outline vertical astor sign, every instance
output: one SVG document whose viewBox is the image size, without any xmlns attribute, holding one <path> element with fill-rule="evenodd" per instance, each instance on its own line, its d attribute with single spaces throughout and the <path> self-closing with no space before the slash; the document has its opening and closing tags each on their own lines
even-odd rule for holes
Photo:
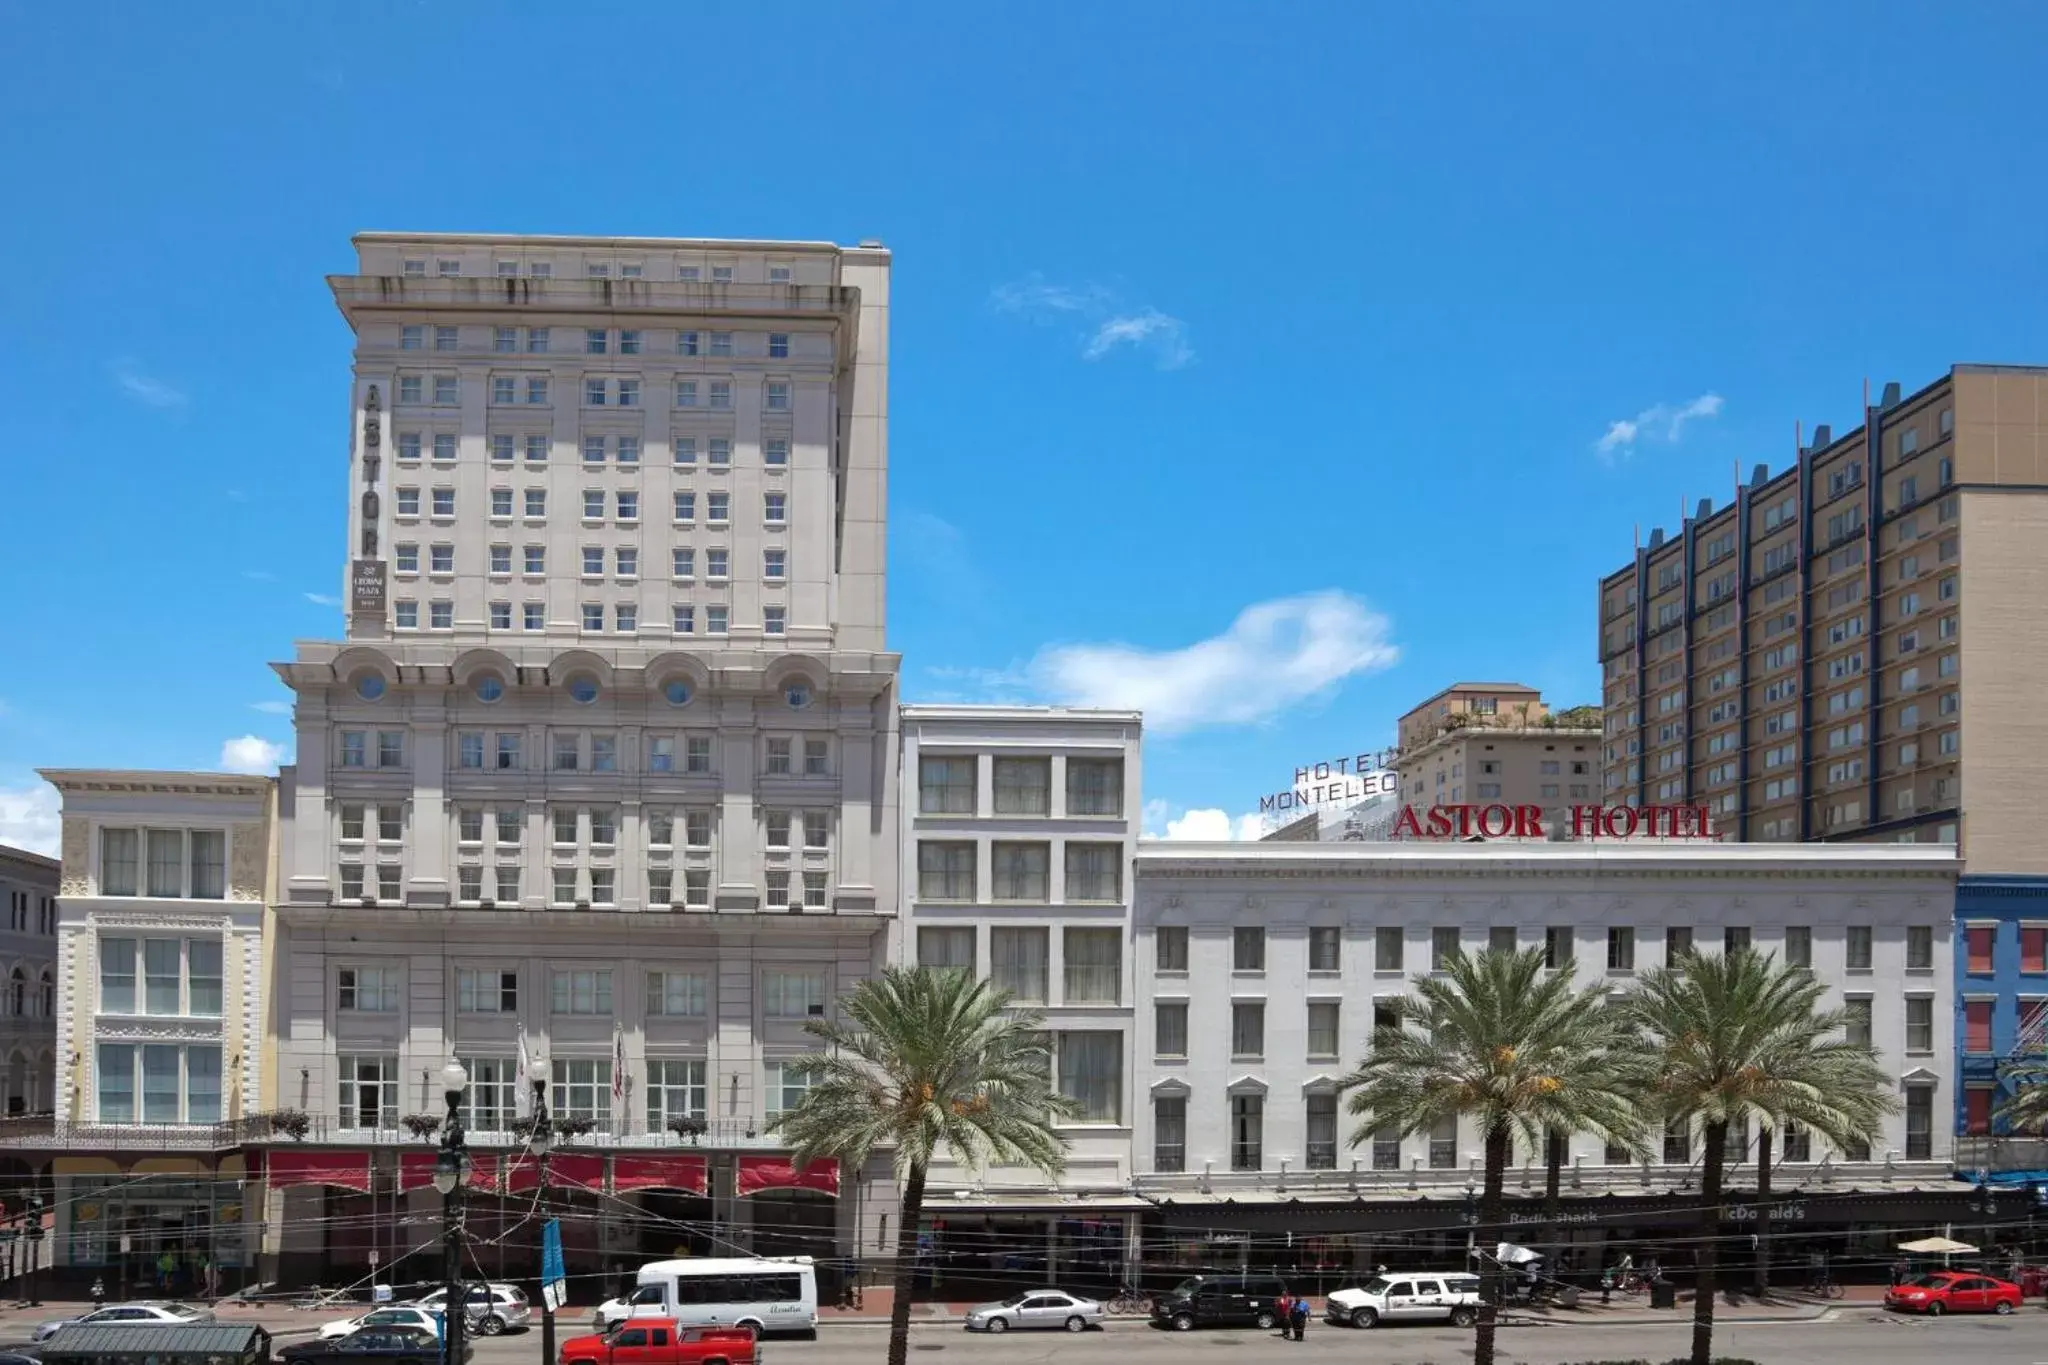
<svg viewBox="0 0 2048 1365">
<path fill-rule="evenodd" d="M 566 1302 L 566 1277 L 559 1219 L 548 1219 L 543 1228 L 541 1280 L 544 1303 L 549 1311 L 559 1311 Z"/>
</svg>

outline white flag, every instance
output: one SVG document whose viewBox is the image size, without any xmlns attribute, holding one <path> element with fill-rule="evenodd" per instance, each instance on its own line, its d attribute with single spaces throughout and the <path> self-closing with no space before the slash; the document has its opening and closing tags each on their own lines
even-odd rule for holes
<svg viewBox="0 0 2048 1365">
<path fill-rule="evenodd" d="M 517 1117 L 523 1120 L 532 1118 L 532 1085 L 530 1052 L 524 1031 L 522 1026 L 518 1034 L 517 1059 L 517 1071 L 515 1081 L 515 1112 Z"/>
</svg>

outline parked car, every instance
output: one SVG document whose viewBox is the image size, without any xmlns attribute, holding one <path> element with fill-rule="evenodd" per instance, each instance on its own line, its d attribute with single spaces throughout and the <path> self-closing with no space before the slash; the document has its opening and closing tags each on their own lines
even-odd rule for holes
<svg viewBox="0 0 2048 1365">
<path fill-rule="evenodd" d="M 637 1317 L 620 1321 L 607 1332 L 571 1338 L 560 1347 L 560 1365 L 756 1365 L 759 1358 L 756 1337 L 751 1328 L 686 1326 L 673 1319 Z"/>
<path fill-rule="evenodd" d="M 2003 1315 L 2016 1311 L 2022 1304 L 2022 1293 L 2019 1285 L 1978 1272 L 1966 1271 L 1942 1271 L 1921 1276 L 1888 1290 L 1885 1301 L 1888 1308 L 1937 1316 L 1949 1312 L 1991 1312 Z"/>
<path fill-rule="evenodd" d="M 1041 1289 L 1018 1294 L 1002 1301 L 980 1305 L 966 1314 L 965 1327 L 970 1330 L 998 1333 L 1012 1329 L 1062 1329 L 1076 1333 L 1090 1326 L 1100 1326 L 1105 1315 L 1104 1305 L 1098 1301 L 1081 1298 L 1057 1289 Z"/>
<path fill-rule="evenodd" d="M 279 1359 L 287 1365 L 296 1365 L 300 1362 L 330 1362 L 334 1365 L 442 1365 L 444 1350 L 439 1335 L 434 1331 L 408 1326 L 379 1326 L 366 1328 L 344 1337 L 318 1339 L 286 1346 L 279 1351 Z M 472 1349 L 465 1344 L 464 1361 L 470 1360 Z"/>
<path fill-rule="evenodd" d="M 110 1305 L 75 1317 L 45 1321 L 34 1329 L 32 1340 L 38 1343 L 45 1341 L 64 1327 L 83 1324 L 98 1325 L 128 1324 L 141 1325 L 172 1325 L 211 1322 L 215 1320 L 212 1311 L 179 1303 L 145 1301 Z"/>
<path fill-rule="evenodd" d="M 321 1340 L 341 1340 L 365 1330 L 401 1328 L 423 1329 L 440 1339 L 441 1321 L 436 1311 L 412 1305 L 398 1305 L 378 1308 L 367 1313 L 321 1325 L 318 1334 Z"/>
<path fill-rule="evenodd" d="M 467 1299 L 467 1322 L 472 1330 L 487 1336 L 496 1335 L 508 1329 L 527 1326 L 532 1311 L 524 1291 L 511 1284 L 470 1284 Z M 438 1313 L 445 1305 L 447 1293 L 444 1287 L 412 1301 L 412 1305 Z"/>
<path fill-rule="evenodd" d="M 36 1358 L 25 1354 L 11 1351 L 0 1351 L 0 1365 L 40 1365 Z"/>
<path fill-rule="evenodd" d="M 1285 1282 L 1277 1275 L 1266 1274 L 1206 1275 L 1191 1276 L 1164 1294 L 1155 1297 L 1152 1304 L 1152 1320 L 1175 1330 L 1190 1330 L 1199 1326 L 1252 1326 L 1268 1330 L 1275 1324 L 1278 1299 L 1288 1292 Z"/>
<path fill-rule="evenodd" d="M 1476 1323 L 1481 1300 L 1479 1277 L 1470 1274 L 1422 1272 L 1374 1276 L 1362 1286 L 1339 1289 L 1326 1296 L 1325 1319 L 1332 1324 L 1368 1329 L 1383 1322 L 1446 1321 L 1461 1328 Z"/>
</svg>

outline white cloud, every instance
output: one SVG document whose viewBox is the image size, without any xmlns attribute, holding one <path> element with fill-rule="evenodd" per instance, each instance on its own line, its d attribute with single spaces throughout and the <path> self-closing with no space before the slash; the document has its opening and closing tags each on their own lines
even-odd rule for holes
<svg viewBox="0 0 2048 1365">
<path fill-rule="evenodd" d="M 120 389 L 129 397 L 147 406 L 162 409 L 183 408 L 189 401 L 185 393 L 168 382 L 142 372 L 132 361 L 124 359 L 117 362 L 114 368 L 115 379 Z"/>
<path fill-rule="evenodd" d="M 343 604 L 339 597 L 330 595 L 307 592 L 302 594 L 308 602 L 316 605 L 333 608 L 338 608 Z"/>
<path fill-rule="evenodd" d="M 284 746 L 266 740 L 252 734 L 230 739 L 223 744 L 218 765 L 227 772 L 257 775 L 268 775 L 274 773 L 285 752 Z"/>
<path fill-rule="evenodd" d="M 1180 818 L 1167 820 L 1162 837 L 1170 841 L 1255 841 L 1265 832 L 1261 817 L 1255 814 L 1231 815 L 1221 808 L 1188 809 Z"/>
<path fill-rule="evenodd" d="M 1693 421 L 1717 417 L 1723 409 L 1724 399 L 1716 393 L 1709 392 L 1677 406 L 1660 403 L 1641 411 L 1632 418 L 1612 421 L 1606 432 L 1595 444 L 1594 448 L 1603 458 L 1614 459 L 1631 453 L 1639 439 L 1674 445 L 1680 440 L 1686 426 Z"/>
<path fill-rule="evenodd" d="M 60 842 L 60 802 L 56 790 L 38 781 L 35 785 L 19 787 L 0 787 L 0 843 L 52 856 L 58 855 Z"/>
<path fill-rule="evenodd" d="M 290 715 L 293 709 L 293 703 L 286 700 L 272 699 L 251 704 L 251 709 L 268 714 L 279 715 Z"/>
<path fill-rule="evenodd" d="M 995 286 L 990 297 L 998 311 L 1020 315 L 1041 323 L 1087 323 L 1079 338 L 1083 358 L 1092 361 L 1103 359 L 1122 346 L 1151 355 L 1160 370 L 1184 368 L 1195 359 L 1186 322 L 1146 303 L 1133 305 L 1106 286 L 1093 283 L 1073 285 L 1051 282 L 1035 271 L 1019 280 Z"/>
<path fill-rule="evenodd" d="M 1147 728 L 1162 735 L 1212 725 L 1259 723 L 1324 692 L 1348 678 L 1393 666 L 1400 650 L 1388 640 L 1389 620 L 1346 592 L 1329 590 L 1254 604 L 1242 611 L 1225 632 L 1179 649 L 1151 650 L 1120 643 L 1057 645 L 1041 650 L 1026 670 L 1035 690 L 1066 704 L 1143 710 Z"/>
</svg>

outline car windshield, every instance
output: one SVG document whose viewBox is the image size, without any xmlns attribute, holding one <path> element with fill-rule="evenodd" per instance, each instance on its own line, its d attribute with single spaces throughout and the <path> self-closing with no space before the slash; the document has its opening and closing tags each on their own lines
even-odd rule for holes
<svg viewBox="0 0 2048 1365">
<path fill-rule="evenodd" d="M 1948 1286 L 1951 1282 L 1950 1276 L 1931 1274 L 1922 1276 L 1912 1282 L 1913 1286 L 1924 1288 L 1940 1288 Z"/>
<path fill-rule="evenodd" d="M 1375 1277 L 1367 1282 L 1362 1288 L 1362 1292 L 1372 1295 L 1384 1295 L 1392 1285 L 1388 1279 L 1381 1277 Z"/>
<path fill-rule="evenodd" d="M 1201 1283 L 1200 1278 L 1190 1277 L 1177 1284 L 1172 1292 L 1176 1295 L 1185 1296 L 1193 1296 L 1199 1290 Z"/>
</svg>

